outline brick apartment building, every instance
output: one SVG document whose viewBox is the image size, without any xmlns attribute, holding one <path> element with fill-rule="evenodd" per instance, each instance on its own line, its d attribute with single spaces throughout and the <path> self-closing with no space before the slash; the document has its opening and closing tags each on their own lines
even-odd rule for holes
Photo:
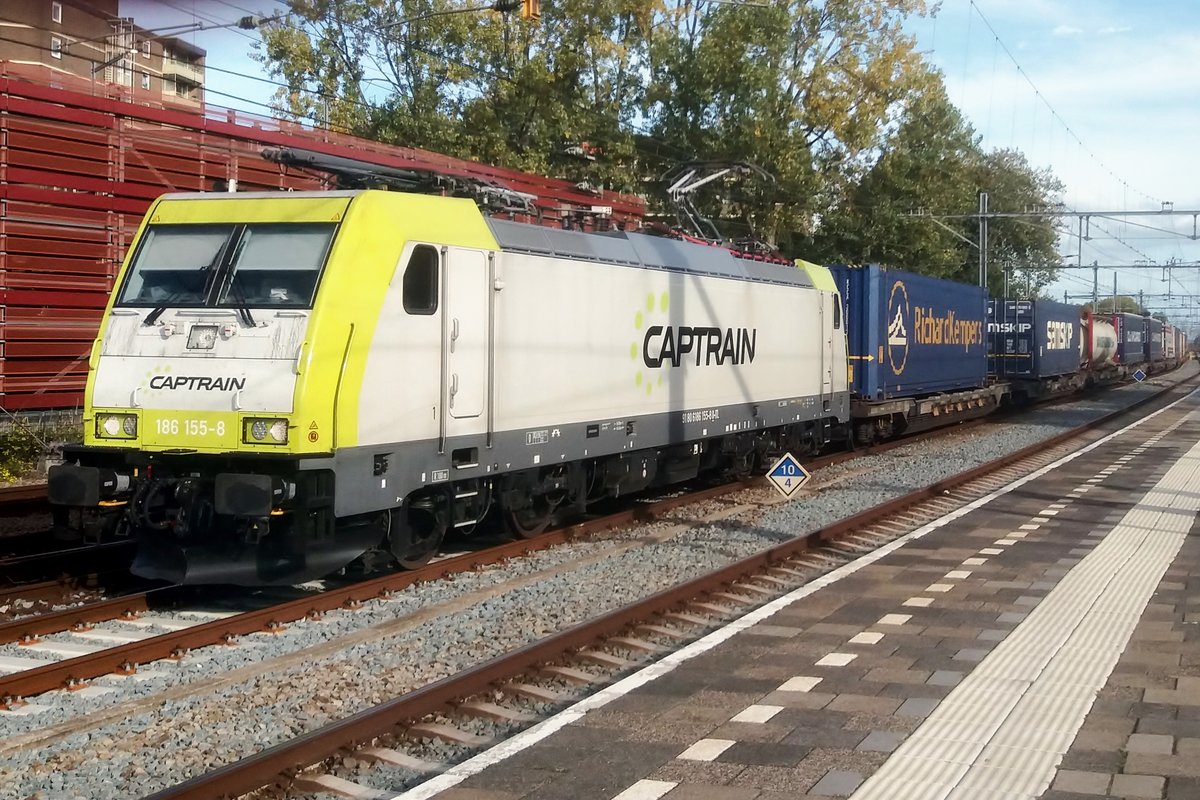
<svg viewBox="0 0 1200 800">
<path fill-rule="evenodd" d="M 133 101 L 147 104 L 178 103 L 199 105 L 203 100 L 205 51 L 175 37 L 161 35 L 139 28 L 132 19 L 119 17 L 119 0 L 3 0 L 0 4 L 0 61 L 43 68 L 52 74 L 57 72 L 124 87 Z"/>
</svg>

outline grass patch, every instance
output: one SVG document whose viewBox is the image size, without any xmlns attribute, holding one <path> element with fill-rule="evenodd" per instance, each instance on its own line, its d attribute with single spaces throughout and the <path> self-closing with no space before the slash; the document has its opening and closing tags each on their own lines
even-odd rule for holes
<svg viewBox="0 0 1200 800">
<path fill-rule="evenodd" d="M 82 441 L 82 432 L 80 424 L 60 420 L 53 423 L 36 422 L 13 419 L 0 433 L 0 483 L 10 483 L 35 476 L 43 458 L 58 456 L 63 444 Z"/>
</svg>

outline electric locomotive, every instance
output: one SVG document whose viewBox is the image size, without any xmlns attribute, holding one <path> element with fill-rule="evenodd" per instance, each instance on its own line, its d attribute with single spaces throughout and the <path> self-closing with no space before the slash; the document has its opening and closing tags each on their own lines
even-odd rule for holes
<svg viewBox="0 0 1200 800">
<path fill-rule="evenodd" d="M 321 577 L 354 562 L 424 563 L 450 530 L 470 531 L 488 514 L 499 515 L 516 535 L 529 536 L 596 500 L 717 471 L 743 475 L 778 452 L 815 452 L 847 429 L 849 406 L 841 303 L 828 269 L 741 258 L 722 248 L 635 233 L 554 230 L 487 217 L 471 199 L 365 189 L 324 192 L 165 195 L 150 207 L 120 272 L 89 360 L 83 439 L 48 476 L 57 524 L 137 537 L 136 574 L 182 583 L 283 584 Z"/>
</svg>

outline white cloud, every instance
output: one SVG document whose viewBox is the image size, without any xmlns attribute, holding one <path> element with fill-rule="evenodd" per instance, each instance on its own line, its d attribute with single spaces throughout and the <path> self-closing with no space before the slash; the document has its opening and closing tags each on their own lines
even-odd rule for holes
<svg viewBox="0 0 1200 800">
<path fill-rule="evenodd" d="M 1106 26 L 1101 28 L 1096 32 L 1100 35 L 1111 35 L 1131 32 L 1132 28 L 1128 26 Z"/>
<path fill-rule="evenodd" d="M 1053 29 L 1053 35 L 1058 36 L 1073 36 L 1082 34 L 1083 30 L 1077 27 L 1060 24 Z"/>
</svg>

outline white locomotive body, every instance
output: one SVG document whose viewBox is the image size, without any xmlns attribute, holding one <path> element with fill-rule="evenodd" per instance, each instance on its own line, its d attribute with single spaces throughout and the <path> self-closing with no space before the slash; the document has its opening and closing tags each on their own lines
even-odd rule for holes
<svg viewBox="0 0 1200 800">
<path fill-rule="evenodd" d="M 721 248 L 632 233 L 585 234 L 488 219 L 468 200 L 374 191 L 320 193 L 165 196 L 151 209 L 119 279 L 93 354 L 85 415 L 85 440 L 50 477 L 50 495 L 61 516 L 82 511 L 130 529 L 142 542 L 135 570 L 146 575 L 193 582 L 279 583 L 320 576 L 365 553 L 378 552 L 410 565 L 429 557 L 446 531 L 474 527 L 487 513 L 499 513 L 523 536 L 595 500 L 716 471 L 745 473 L 783 450 L 815 452 L 845 431 L 849 410 L 841 303 L 827 269 L 743 259 Z"/>
</svg>

